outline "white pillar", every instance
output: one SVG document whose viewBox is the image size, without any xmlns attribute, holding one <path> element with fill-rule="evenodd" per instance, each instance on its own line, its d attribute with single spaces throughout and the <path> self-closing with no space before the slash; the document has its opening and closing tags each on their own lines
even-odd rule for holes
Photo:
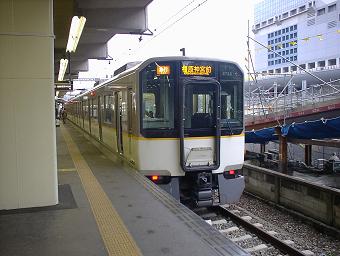
<svg viewBox="0 0 340 256">
<path fill-rule="evenodd" d="M 1 0 L 0 7 L 0 112 L 0 209 L 9 209 L 42 206 L 58 204 L 57 181 L 56 150 L 54 114 L 54 90 L 53 85 L 54 79 L 53 56 L 54 48 L 53 25 L 53 0 L 37 0 L 33 1 L 17 0 Z"/>
</svg>

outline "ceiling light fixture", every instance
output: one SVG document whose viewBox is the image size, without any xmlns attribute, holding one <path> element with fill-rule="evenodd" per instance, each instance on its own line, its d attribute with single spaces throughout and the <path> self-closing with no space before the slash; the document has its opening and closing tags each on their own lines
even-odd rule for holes
<svg viewBox="0 0 340 256">
<path fill-rule="evenodd" d="M 64 76 L 67 68 L 68 63 L 68 59 L 61 59 L 60 62 L 60 66 L 58 78 L 58 81 L 63 81 Z"/>
<path fill-rule="evenodd" d="M 81 35 L 86 21 L 86 18 L 82 16 L 81 17 L 75 16 L 72 19 L 69 35 L 68 41 L 66 49 L 66 52 L 75 52 Z"/>
</svg>

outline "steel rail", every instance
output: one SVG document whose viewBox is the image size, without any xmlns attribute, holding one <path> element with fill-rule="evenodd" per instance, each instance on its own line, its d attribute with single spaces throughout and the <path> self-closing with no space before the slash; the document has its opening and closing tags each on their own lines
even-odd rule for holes
<svg viewBox="0 0 340 256">
<path fill-rule="evenodd" d="M 221 206 L 213 207 L 213 209 L 217 211 L 220 214 L 226 217 L 229 217 L 234 221 L 239 224 L 246 229 L 255 234 L 262 239 L 267 242 L 274 246 L 277 249 L 283 252 L 293 256 L 305 256 L 305 254 L 289 245 L 285 243 L 281 240 L 271 235 L 265 231 L 257 227 L 233 213 L 226 209 Z"/>
</svg>

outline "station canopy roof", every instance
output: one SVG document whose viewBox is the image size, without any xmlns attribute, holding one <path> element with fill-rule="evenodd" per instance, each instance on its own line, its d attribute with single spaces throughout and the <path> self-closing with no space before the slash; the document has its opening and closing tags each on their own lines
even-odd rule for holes
<svg viewBox="0 0 340 256">
<path fill-rule="evenodd" d="M 88 59 L 108 59 L 107 42 L 116 34 L 142 34 L 148 31 L 147 24 L 147 13 L 146 8 L 153 0 L 54 0 L 54 26 L 55 42 L 54 55 L 55 77 L 58 77 L 60 59 L 66 57 L 66 48 L 71 22 L 73 16 L 83 16 L 87 19 L 77 47 L 76 52 L 71 54 L 71 74 L 76 77 L 79 71 L 88 71 Z"/>
<path fill-rule="evenodd" d="M 319 139 L 340 138 L 340 117 L 330 119 L 322 119 L 314 121 L 308 121 L 301 123 L 294 123 L 287 125 L 281 126 L 281 131 L 282 135 L 288 138 L 301 139 Z M 245 139 L 246 143 L 266 143 L 270 141 L 278 140 L 278 137 L 275 133 L 275 127 L 270 127 L 259 130 L 246 132 Z"/>
</svg>

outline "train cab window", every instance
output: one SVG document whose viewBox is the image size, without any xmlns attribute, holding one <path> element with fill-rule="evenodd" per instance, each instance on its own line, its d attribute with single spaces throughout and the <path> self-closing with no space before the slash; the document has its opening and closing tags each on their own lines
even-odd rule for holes
<svg viewBox="0 0 340 256">
<path fill-rule="evenodd" d="M 160 129 L 174 129 L 174 78 L 172 73 L 172 65 L 161 63 L 151 63 L 141 72 L 142 94 L 142 99 L 141 108 L 142 128 L 151 130 Z"/>
</svg>

